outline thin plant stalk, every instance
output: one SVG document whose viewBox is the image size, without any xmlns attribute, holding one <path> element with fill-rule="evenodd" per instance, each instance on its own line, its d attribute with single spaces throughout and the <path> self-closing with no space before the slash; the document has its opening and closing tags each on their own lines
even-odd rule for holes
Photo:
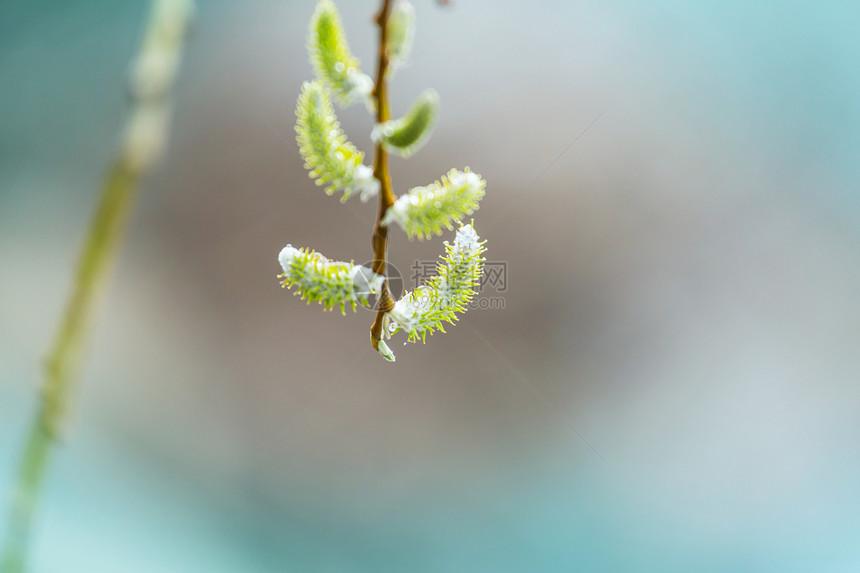
<svg viewBox="0 0 860 573">
<path fill-rule="evenodd" d="M 397 198 L 392 189 L 388 154 L 381 142 L 376 144 L 374 163 L 374 176 L 380 181 L 379 206 L 377 219 L 372 233 L 373 258 L 372 271 L 384 277 L 387 261 L 388 227 L 383 221 L 386 214 Z M 388 121 L 391 115 L 388 94 L 387 76 L 389 63 L 388 52 L 388 22 L 392 5 L 391 0 L 383 0 L 382 6 L 376 18 L 379 29 L 379 44 L 376 81 L 373 93 L 377 113 L 376 124 L 382 124 Z M 379 343 L 382 338 L 384 317 L 394 306 L 386 278 L 380 293 L 377 314 L 371 328 L 371 343 L 374 350 L 379 350 Z"/>
<path fill-rule="evenodd" d="M 134 101 L 122 144 L 102 183 L 98 207 L 87 232 L 76 270 L 72 293 L 46 360 L 39 405 L 24 444 L 12 498 L 0 572 L 19 573 L 25 571 L 34 517 L 53 449 L 61 439 L 83 353 L 96 310 L 107 286 L 111 268 L 123 240 L 140 179 L 160 159 L 166 143 L 170 111 L 168 96 L 174 82 L 182 46 L 192 10 L 191 0 L 154 0 L 143 43 L 133 69 L 131 90 Z"/>
</svg>

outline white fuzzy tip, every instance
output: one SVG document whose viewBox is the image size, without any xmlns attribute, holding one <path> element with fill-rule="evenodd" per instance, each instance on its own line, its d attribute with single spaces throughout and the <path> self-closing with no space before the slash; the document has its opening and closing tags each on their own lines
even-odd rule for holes
<svg viewBox="0 0 860 573">
<path fill-rule="evenodd" d="M 291 244 L 287 244 L 280 252 L 278 256 L 278 261 L 285 273 L 289 273 L 292 262 L 299 253 L 298 249 L 294 248 Z"/>
<path fill-rule="evenodd" d="M 347 75 L 353 86 L 347 98 L 351 101 L 358 98 L 368 99 L 374 87 L 374 82 L 372 78 L 366 74 L 354 68 L 349 68 L 347 71 Z"/>
<path fill-rule="evenodd" d="M 466 186 L 473 188 L 477 188 L 480 186 L 481 182 L 480 176 L 473 172 L 469 171 L 464 172 L 462 171 L 458 171 L 449 175 L 449 181 L 453 187 Z"/>
<path fill-rule="evenodd" d="M 373 170 L 365 165 L 361 164 L 356 167 L 354 174 L 354 179 L 356 187 L 360 190 L 360 197 L 362 202 L 366 202 L 377 195 L 380 188 L 380 181 L 374 177 Z"/>
<path fill-rule="evenodd" d="M 380 292 L 385 277 L 375 273 L 372 270 L 360 265 L 354 265 L 350 271 L 349 276 L 353 283 L 356 294 L 362 298 L 371 294 Z"/>
<path fill-rule="evenodd" d="M 396 359 L 394 354 L 383 340 L 378 341 L 378 351 L 381 356 L 386 360 L 390 362 L 395 362 Z"/>
<path fill-rule="evenodd" d="M 471 224 L 461 226 L 456 235 L 454 242 L 454 248 L 466 254 L 470 254 L 476 251 L 480 248 L 479 237 Z"/>
</svg>

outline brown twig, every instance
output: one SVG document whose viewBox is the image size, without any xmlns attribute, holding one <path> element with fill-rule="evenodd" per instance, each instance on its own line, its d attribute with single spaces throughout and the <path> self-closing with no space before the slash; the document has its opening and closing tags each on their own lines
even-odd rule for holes
<svg viewBox="0 0 860 573">
<path fill-rule="evenodd" d="M 389 168 L 389 156 L 380 143 L 375 147 L 374 176 L 380 181 L 379 207 L 377 219 L 372 235 L 373 257 L 372 270 L 376 273 L 384 276 L 386 268 L 388 229 L 382 222 L 387 210 L 394 204 L 396 197 L 392 189 Z M 390 119 L 390 105 L 388 99 L 387 72 L 389 62 L 387 52 L 388 37 L 387 26 L 391 8 L 391 0 L 384 0 L 381 8 L 376 18 L 376 22 L 380 29 L 380 35 L 377 74 L 373 95 L 377 112 L 376 123 L 380 124 Z M 376 351 L 382 335 L 384 315 L 394 307 L 386 278 L 380 293 L 376 317 L 371 329 L 371 344 Z"/>
</svg>

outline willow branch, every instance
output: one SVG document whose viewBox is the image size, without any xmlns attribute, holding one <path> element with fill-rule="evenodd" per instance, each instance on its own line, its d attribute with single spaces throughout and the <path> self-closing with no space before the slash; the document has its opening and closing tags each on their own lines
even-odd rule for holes
<svg viewBox="0 0 860 573">
<path fill-rule="evenodd" d="M 387 211 L 394 203 L 396 199 L 392 189 L 389 168 L 389 156 L 380 142 L 375 146 L 374 175 L 380 182 L 379 205 L 377 220 L 372 234 L 373 258 L 372 269 L 376 274 L 385 275 L 387 256 L 388 228 L 383 221 Z M 376 18 L 376 22 L 379 27 L 379 46 L 377 72 L 375 86 L 372 94 L 376 105 L 376 124 L 382 124 L 390 119 L 390 106 L 388 98 L 387 74 L 389 62 L 387 53 L 388 37 L 387 25 L 391 9 L 391 0 L 384 0 L 381 8 Z M 392 309 L 394 305 L 386 278 L 381 289 L 376 317 L 371 329 L 371 344 L 377 351 L 382 332 L 384 315 Z"/>
<path fill-rule="evenodd" d="M 174 81 L 181 48 L 191 11 L 191 0 L 154 0 L 151 17 L 132 77 L 132 94 L 134 105 L 127 124 L 124 141 L 101 185 L 99 204 L 89 227 L 76 269 L 72 293 L 46 361 L 39 406 L 24 445 L 11 505 L 1 568 L 4 573 L 17 573 L 24 570 L 34 514 L 52 450 L 61 437 L 70 401 L 75 389 L 75 380 L 94 314 L 108 281 L 110 269 L 122 242 L 140 179 L 159 158 L 166 143 L 169 113 L 168 92 Z"/>
</svg>

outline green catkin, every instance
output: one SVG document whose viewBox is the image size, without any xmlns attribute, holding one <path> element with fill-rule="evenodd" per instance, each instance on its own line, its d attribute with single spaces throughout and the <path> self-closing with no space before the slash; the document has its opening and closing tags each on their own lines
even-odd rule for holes
<svg viewBox="0 0 860 573">
<path fill-rule="evenodd" d="M 423 147 L 431 135 L 436 122 L 439 102 L 438 94 L 433 90 L 426 90 L 419 97 L 406 114 L 401 118 L 383 123 L 376 126 L 371 135 L 372 140 L 379 143 L 388 151 L 407 158 Z"/>
<path fill-rule="evenodd" d="M 390 15 L 387 28 L 389 42 L 387 52 L 389 60 L 389 73 L 393 73 L 396 69 L 407 62 L 413 45 L 415 28 L 415 10 L 411 3 L 406 0 L 397 0 Z"/>
<path fill-rule="evenodd" d="M 324 310 L 329 310 L 338 305 L 343 315 L 347 305 L 355 311 L 357 303 L 368 305 L 368 295 L 378 293 L 384 279 L 365 267 L 345 262 L 331 261 L 319 253 L 309 249 L 298 249 L 288 244 L 280 251 L 278 259 L 284 272 L 277 278 L 282 278 L 282 286 L 288 288 L 295 287 L 295 293 L 308 302 L 318 302 L 323 305 Z"/>
<path fill-rule="evenodd" d="M 359 100 L 368 98 L 373 88 L 373 82 L 369 76 L 360 71 L 360 61 L 351 53 L 336 5 L 330 0 L 321 0 L 318 4 L 311 21 L 309 35 L 309 50 L 311 62 L 318 77 L 335 96 L 341 105 L 347 106 Z"/>
<path fill-rule="evenodd" d="M 419 339 L 425 341 L 428 333 L 432 335 L 436 331 L 445 332 L 444 323 L 452 324 L 458 319 L 457 313 L 465 313 L 479 283 L 483 270 L 485 248 L 471 223 L 460 227 L 452 244 L 445 242 L 445 254 L 441 259 L 437 267 L 437 274 L 413 292 L 408 293 L 395 304 L 394 309 L 388 314 L 387 337 L 401 329 L 406 332 L 410 341 L 415 342 Z"/>
<path fill-rule="evenodd" d="M 396 200 L 395 204 L 389 209 L 383 221 L 387 224 L 394 222 L 401 226 L 409 238 L 424 239 L 443 232 L 443 228 L 452 229 L 453 223 L 478 210 L 480 200 L 484 197 L 486 183 L 479 175 L 470 171 L 468 167 L 463 171 L 453 170 L 431 185 L 414 188 Z"/>
<path fill-rule="evenodd" d="M 296 131 L 299 150 L 311 178 L 316 180 L 317 185 L 326 186 L 325 191 L 329 196 L 338 191 L 344 192 L 340 201 L 344 202 L 355 192 L 361 192 L 362 200 L 366 200 L 378 193 L 379 183 L 373 176 L 372 170 L 363 164 L 364 154 L 348 141 L 339 124 L 326 89 L 318 82 L 304 82 L 296 110 L 297 120 Z"/>
</svg>

